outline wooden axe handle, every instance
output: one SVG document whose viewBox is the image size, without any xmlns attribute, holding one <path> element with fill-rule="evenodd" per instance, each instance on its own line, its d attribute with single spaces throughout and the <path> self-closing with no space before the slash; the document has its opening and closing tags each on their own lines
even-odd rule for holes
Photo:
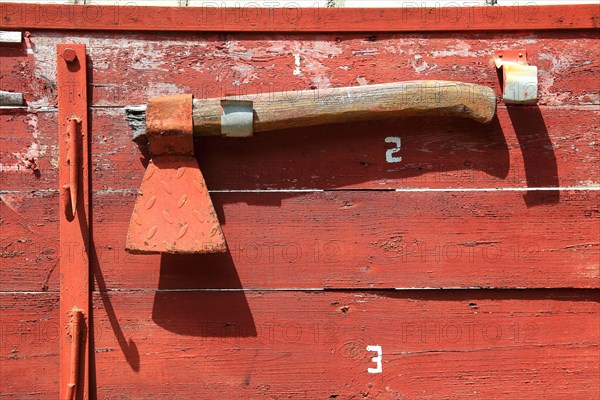
<svg viewBox="0 0 600 400">
<path fill-rule="evenodd" d="M 239 100 L 252 101 L 253 119 L 251 131 L 260 132 L 291 128 L 305 127 L 342 122 L 352 122 L 376 119 L 415 116 L 455 116 L 467 118 L 483 123 L 490 122 L 496 113 L 496 97 L 494 91 L 490 88 L 475 84 L 449 81 L 422 80 L 362 86 L 281 92 L 269 92 L 241 96 L 206 99 L 195 99 L 193 103 L 193 130 L 195 136 L 229 136 L 222 133 L 221 120 L 223 112 L 222 101 Z M 145 106 L 131 106 L 126 108 L 128 123 L 132 129 L 134 141 L 145 136 Z"/>
<path fill-rule="evenodd" d="M 253 132 L 260 132 L 343 122 L 351 122 L 385 118 L 392 118 L 414 116 L 455 116 L 468 118 L 483 123 L 490 122 L 496 113 L 496 96 L 491 88 L 474 84 L 449 81 L 424 80 L 361 86 L 271 93 L 209 99 L 194 99 L 193 114 L 194 134 L 204 136 L 221 136 L 221 117 L 222 113 L 221 100 L 249 100 L 253 102 L 254 115 Z"/>
</svg>

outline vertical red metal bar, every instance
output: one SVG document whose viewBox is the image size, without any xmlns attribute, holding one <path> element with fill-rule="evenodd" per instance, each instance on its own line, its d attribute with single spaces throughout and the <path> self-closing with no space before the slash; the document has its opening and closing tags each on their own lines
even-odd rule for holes
<svg viewBox="0 0 600 400">
<path fill-rule="evenodd" d="M 60 322 L 61 330 L 60 353 L 60 400 L 71 399 L 83 400 L 88 398 L 89 320 L 89 259 L 88 255 L 89 233 L 89 186 L 87 96 L 86 63 L 85 44 L 57 44 L 58 125 L 60 170 L 60 271 Z"/>
</svg>

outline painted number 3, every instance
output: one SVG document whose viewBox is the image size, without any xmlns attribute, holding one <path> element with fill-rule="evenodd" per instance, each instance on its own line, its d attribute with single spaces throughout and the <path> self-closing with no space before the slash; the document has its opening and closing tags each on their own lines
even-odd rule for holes
<svg viewBox="0 0 600 400">
<path fill-rule="evenodd" d="M 367 347 L 367 351 L 373 352 L 377 352 L 377 356 L 372 357 L 371 360 L 376 364 L 376 368 L 368 368 L 368 373 L 382 373 L 382 347 L 378 345 L 368 345 Z"/>
<path fill-rule="evenodd" d="M 398 156 L 394 156 L 400 151 L 401 147 L 401 138 L 399 137 L 387 137 L 385 140 L 386 143 L 390 143 L 395 145 L 395 147 L 391 148 L 386 151 L 386 159 L 387 163 L 397 163 L 402 161 L 402 157 Z"/>
</svg>

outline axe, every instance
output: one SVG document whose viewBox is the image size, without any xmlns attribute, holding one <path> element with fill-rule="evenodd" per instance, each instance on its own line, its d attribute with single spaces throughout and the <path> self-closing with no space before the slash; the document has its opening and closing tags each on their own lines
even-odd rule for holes
<svg viewBox="0 0 600 400">
<path fill-rule="evenodd" d="M 147 140 L 151 159 L 146 170 L 133 211 L 126 238 L 126 251 L 134 253 L 162 253 L 185 254 L 227 252 L 227 246 L 202 174 L 194 156 L 193 136 L 249 137 L 254 133 L 335 123 L 415 116 L 454 116 L 468 118 L 481 123 L 489 123 L 496 113 L 496 95 L 492 89 L 480 85 L 448 81 L 408 81 L 403 82 L 351 87 L 296 91 L 206 99 L 193 99 L 191 94 L 152 98 L 146 106 L 131 107 L 127 108 L 127 120 L 132 129 L 135 142 Z"/>
</svg>

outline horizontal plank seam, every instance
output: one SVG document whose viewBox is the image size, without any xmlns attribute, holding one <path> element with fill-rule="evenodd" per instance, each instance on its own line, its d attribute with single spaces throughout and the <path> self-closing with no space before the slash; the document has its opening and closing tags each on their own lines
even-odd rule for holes
<svg viewBox="0 0 600 400">
<path fill-rule="evenodd" d="M 446 291 L 454 293 L 472 291 L 494 291 L 495 293 L 506 292 L 535 292 L 539 293 L 563 291 L 575 291 L 583 293 L 587 293 L 600 299 L 600 295 L 596 287 L 545 287 L 541 288 L 529 287 L 482 287 L 474 286 L 472 287 L 411 287 L 389 288 L 369 288 L 363 287 L 355 288 L 349 287 L 329 288 L 216 288 L 212 289 L 208 288 L 196 289 L 117 289 L 95 290 L 91 293 L 191 293 L 214 292 L 246 292 L 250 293 L 257 292 L 360 292 L 426 292 L 430 293 L 435 292 Z M 59 294 L 59 290 L 53 290 L 49 291 L 0 291 L 0 295 L 17 294 Z"/>
<path fill-rule="evenodd" d="M 568 342 L 564 343 L 558 343 L 528 344 L 524 344 L 509 346 L 492 346 L 476 348 L 462 349 L 455 349 L 451 350 L 447 349 L 436 349 L 417 351 L 406 351 L 383 353 L 387 356 L 413 355 L 447 353 L 477 353 L 485 351 L 489 351 L 505 349 L 530 348 L 566 347 L 564 346 L 583 348 L 591 348 L 600 347 L 600 345 L 594 342 Z"/>
<path fill-rule="evenodd" d="M 595 108 L 600 112 L 600 103 L 580 104 L 572 104 L 550 105 L 543 104 L 529 105 L 520 105 L 508 106 L 503 103 L 498 103 L 498 109 L 516 108 L 523 109 L 545 108 L 550 109 L 561 109 L 578 110 L 576 109 L 586 110 L 590 108 Z M 116 106 L 103 106 L 93 105 L 88 108 L 100 110 L 105 109 L 117 110 L 121 109 L 124 111 L 132 108 L 141 107 L 146 107 L 146 105 L 138 105 Z M 5 108 L 23 108 L 27 109 L 29 107 L 15 107 L 5 106 Z M 50 111 L 57 110 L 53 107 L 49 107 L 46 109 Z M 203 100 L 208 100 L 203 98 L 196 98 L 194 99 L 199 101 Z M 300 91 L 300 89 L 296 90 L 291 90 L 288 92 L 292 93 L 296 91 Z M 248 94 L 244 94 L 244 96 L 251 96 L 254 94 L 250 93 Z M 337 87 L 331 87 L 331 89 L 340 89 Z M 257 93 L 256 95 L 261 95 L 261 93 Z M 349 87 L 355 87 L 354 85 Z"/>
<path fill-rule="evenodd" d="M 600 111 L 600 104 L 593 103 L 595 104 L 576 104 L 572 105 L 568 104 L 558 105 L 549 105 L 541 104 L 533 106 L 516 106 L 514 107 L 525 109 L 537 108 L 553 110 L 554 109 L 582 110 L 583 111 Z M 39 107 L 17 106 L 0 106 L 0 110 L 14 110 L 25 111 L 35 113 L 35 112 L 54 113 L 58 112 L 58 108 L 45 106 Z M 93 105 L 88 108 L 94 110 L 122 110 L 125 114 L 125 110 L 134 107 L 138 107 L 141 105 L 129 105 L 123 106 L 119 105 L 111 106 L 105 106 Z M 498 109 L 505 109 L 510 108 L 503 104 L 498 104 Z M 202 100 L 202 98 L 198 98 L 198 100 Z"/>
<path fill-rule="evenodd" d="M 596 186 L 552 187 L 534 187 L 494 188 L 402 188 L 392 189 L 364 188 L 316 189 L 303 189 L 291 190 L 281 189 L 263 190 L 259 189 L 255 190 L 211 190 L 210 193 L 265 193 L 292 192 L 345 192 L 349 191 L 358 192 L 444 192 L 472 192 L 517 191 L 571 191 L 575 190 L 580 191 L 595 191 L 600 190 L 600 185 Z"/>
<path fill-rule="evenodd" d="M 315 193 L 348 192 L 518 192 L 541 191 L 600 191 L 600 184 L 594 186 L 550 187 L 529 187 L 487 188 L 388 188 L 351 188 L 329 189 L 255 189 L 208 190 L 211 193 Z M 40 189 L 38 190 L 0 190 L 0 195 L 23 194 L 55 194 L 60 191 L 56 189 Z M 140 189 L 102 189 L 100 190 L 92 190 L 92 193 L 98 195 L 123 194 L 137 194 Z"/>
</svg>

